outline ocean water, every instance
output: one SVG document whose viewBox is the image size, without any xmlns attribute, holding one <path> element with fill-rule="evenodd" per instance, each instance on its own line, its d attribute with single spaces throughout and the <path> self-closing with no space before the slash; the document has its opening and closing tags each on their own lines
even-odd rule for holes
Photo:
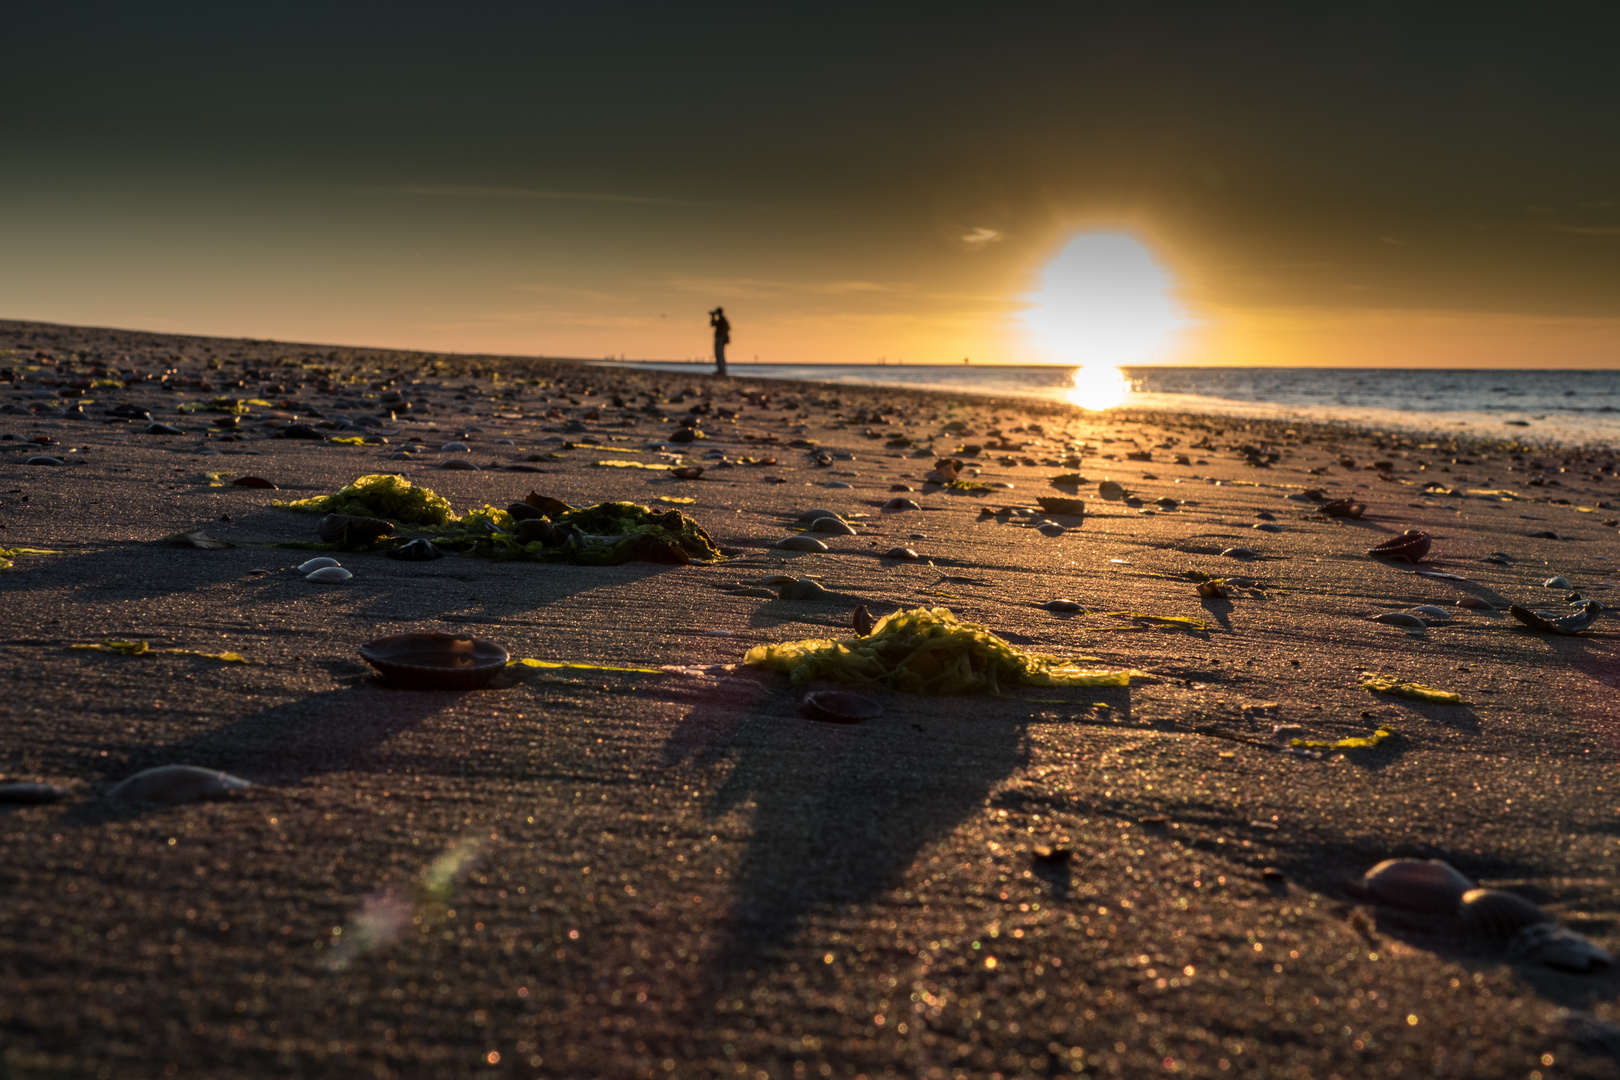
<svg viewBox="0 0 1620 1080">
<path fill-rule="evenodd" d="M 732 364 L 729 372 L 736 378 L 809 380 L 834 385 L 879 385 L 1038 398 L 1088 407 L 1111 406 L 1262 418 L 1335 420 L 1378 429 L 1516 439 L 1528 443 L 1569 446 L 1612 446 L 1620 442 L 1620 370 L 1506 370 L 1175 367 L 1079 368 L 1063 366 L 802 365 Z M 625 366 L 709 373 L 712 365 L 683 363 L 632 363 Z"/>
</svg>

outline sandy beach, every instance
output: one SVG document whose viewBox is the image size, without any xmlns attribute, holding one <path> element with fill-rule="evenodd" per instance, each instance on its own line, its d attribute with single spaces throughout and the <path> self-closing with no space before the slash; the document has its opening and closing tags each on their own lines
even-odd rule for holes
<svg viewBox="0 0 1620 1080">
<path fill-rule="evenodd" d="M 1620 951 L 1620 625 L 1615 620 L 1620 492 L 1613 455 L 1227 418 L 1081 411 L 1053 404 L 601 368 L 560 361 L 408 353 L 0 322 L 0 540 L 12 565 L 0 572 L 0 780 L 58 786 L 57 800 L 0 807 L 0 1077 L 359 1077 L 1614 1076 L 1620 1073 L 1620 971 L 1567 972 L 1517 957 L 1360 895 L 1353 882 L 1388 857 L 1443 858 L 1476 883 L 1517 893 L 1609 953 Z M 337 555 L 352 579 L 319 585 L 297 572 L 318 519 L 273 504 L 328 494 L 370 474 L 399 474 L 467 511 L 539 494 L 580 506 L 621 500 L 689 514 L 729 556 L 716 564 L 585 566 L 452 557 L 412 564 L 365 551 Z M 883 714 L 855 725 L 808 720 L 788 676 L 741 663 L 755 645 L 847 635 L 856 603 L 876 614 L 941 606 L 1024 649 L 1147 674 L 1124 687 L 1016 687 L 996 697 L 874 693 Z M 357 652 L 371 638 L 419 629 L 470 633 L 554 666 L 516 667 L 480 691 L 401 690 L 381 681 Z M 169 763 L 221 769 L 254 785 L 230 798 L 143 807 L 107 795 L 126 776 Z M 1536 632 L 1506 613 L 1596 600 L 1607 610 L 1578 637 Z M 814 553 L 773 548 L 812 507 L 841 513 L 855 529 Z M 1434 543 L 1418 566 L 1367 555 L 1407 529 Z M 1458 706 L 1367 691 L 1372 677 L 1458 693 Z M 771 575 L 815 578 L 830 597 L 772 599 Z M 1444 608 L 1422 632 L 1371 620 L 1419 605 Z M 198 527 L 235 546 L 199 550 L 163 539 Z M 957 490 L 925 482 L 942 458 L 963 462 Z M 1082 497 L 1084 515 L 1046 515 L 1038 498 Z M 1359 519 L 1321 513 L 1330 499 L 1364 503 Z M 79 648 L 111 640 L 148 644 L 145 654 Z M 1224 597 L 1199 594 L 1201 577 L 1228 579 Z M 234 425 L 204 405 L 243 401 Z M 702 439 L 669 441 L 694 416 Z"/>
</svg>

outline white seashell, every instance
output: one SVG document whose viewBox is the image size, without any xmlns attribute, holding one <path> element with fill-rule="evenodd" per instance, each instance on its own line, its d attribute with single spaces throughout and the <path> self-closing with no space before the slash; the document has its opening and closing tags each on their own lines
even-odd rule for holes
<svg viewBox="0 0 1620 1080">
<path fill-rule="evenodd" d="M 1410 631 L 1421 632 L 1427 629 L 1427 624 L 1423 619 L 1411 614 L 1400 612 L 1390 612 L 1371 617 L 1371 621 L 1400 627 Z"/>
<path fill-rule="evenodd" d="M 318 583 L 336 583 L 351 579 L 354 574 L 336 565 L 319 568 L 306 576 L 306 580 Z"/>
<path fill-rule="evenodd" d="M 1543 587 L 1548 588 L 1570 589 L 1572 586 L 1568 579 L 1561 576 L 1556 576 L 1543 581 Z"/>
<path fill-rule="evenodd" d="M 1363 876 L 1362 887 L 1375 901 L 1414 911 L 1452 912 L 1474 883 L 1442 860 L 1389 859 L 1379 863 Z"/>
<path fill-rule="evenodd" d="M 1437 621 L 1444 622 L 1450 620 L 1450 614 L 1445 609 L 1431 605 L 1417 605 L 1408 610 L 1428 622 Z"/>
<path fill-rule="evenodd" d="M 308 574 L 320 569 L 328 567 L 337 567 L 341 565 L 338 560 L 330 557 L 317 557 L 302 564 L 297 567 L 298 572 Z"/>
</svg>

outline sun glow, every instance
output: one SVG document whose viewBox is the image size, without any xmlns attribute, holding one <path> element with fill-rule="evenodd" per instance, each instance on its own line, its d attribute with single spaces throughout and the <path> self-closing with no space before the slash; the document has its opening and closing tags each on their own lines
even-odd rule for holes
<svg viewBox="0 0 1620 1080">
<path fill-rule="evenodd" d="M 1071 400 L 1090 408 L 1105 408 L 1122 401 L 1129 388 L 1118 368 L 1124 365 L 1151 363 L 1163 359 L 1188 322 L 1172 296 L 1176 282 L 1140 241 L 1126 234 L 1095 232 L 1075 236 L 1041 272 L 1038 288 L 1027 296 L 1028 306 L 1021 320 L 1036 354 L 1048 362 L 1078 364 Z"/>
<path fill-rule="evenodd" d="M 1118 406 L 1128 398 L 1132 389 L 1130 381 L 1118 367 L 1105 365 L 1087 365 L 1076 369 L 1072 376 L 1072 387 L 1066 390 L 1064 396 L 1069 403 L 1088 410 L 1102 410 Z"/>
</svg>

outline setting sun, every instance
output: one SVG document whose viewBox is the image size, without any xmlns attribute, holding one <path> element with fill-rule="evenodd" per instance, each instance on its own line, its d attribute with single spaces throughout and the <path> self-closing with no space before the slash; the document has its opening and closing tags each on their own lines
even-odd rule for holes
<svg viewBox="0 0 1620 1080">
<path fill-rule="evenodd" d="M 1073 238 L 1042 272 L 1037 290 L 1028 296 L 1030 307 L 1023 313 L 1023 324 L 1037 353 L 1050 362 L 1101 365 L 1101 370 L 1162 360 L 1188 321 L 1171 297 L 1175 281 L 1140 241 L 1119 233 L 1086 233 Z"/>
</svg>

